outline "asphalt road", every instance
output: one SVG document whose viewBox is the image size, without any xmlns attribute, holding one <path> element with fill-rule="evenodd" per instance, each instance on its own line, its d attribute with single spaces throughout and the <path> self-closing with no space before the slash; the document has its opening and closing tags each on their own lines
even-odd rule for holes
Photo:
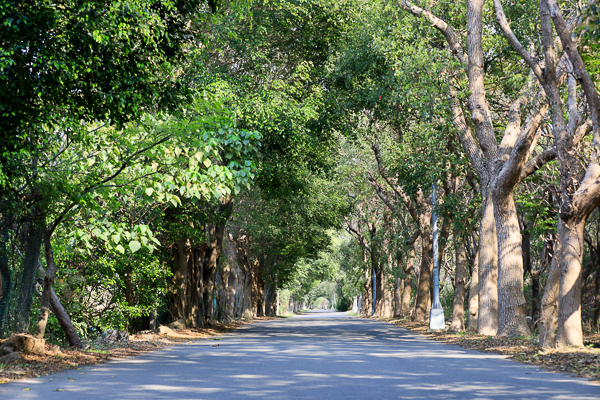
<svg viewBox="0 0 600 400">
<path fill-rule="evenodd" d="M 516 363 L 497 355 L 485 354 L 427 340 L 417 334 L 382 322 L 349 317 L 344 313 L 312 312 L 294 318 L 256 323 L 216 340 L 201 340 L 191 344 L 174 346 L 139 357 L 28 380 L 14 382 L 0 386 L 0 398 L 15 399 L 239 399 L 536 399 L 600 399 L 600 386 L 589 381 Z"/>
</svg>

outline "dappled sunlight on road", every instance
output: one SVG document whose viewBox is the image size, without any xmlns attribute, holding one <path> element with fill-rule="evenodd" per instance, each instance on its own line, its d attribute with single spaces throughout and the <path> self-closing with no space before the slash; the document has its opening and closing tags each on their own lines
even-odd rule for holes
<svg viewBox="0 0 600 400">
<path fill-rule="evenodd" d="M 288 319 L 261 322 L 224 336 L 218 341 L 208 339 L 151 353 L 134 359 L 121 360 L 101 366 L 85 368 L 82 375 L 76 370 L 25 382 L 16 382 L 2 387 L 24 399 L 102 399 L 106 398 L 131 399 L 352 399 L 390 398 L 401 399 L 563 399 L 567 398 L 596 399 L 600 397 L 600 387 L 581 379 L 573 379 L 563 375 L 541 371 L 534 367 L 519 365 L 498 355 L 479 353 L 427 340 L 415 333 L 377 321 L 354 318 L 344 313 L 327 313 L 319 312 Z"/>
</svg>

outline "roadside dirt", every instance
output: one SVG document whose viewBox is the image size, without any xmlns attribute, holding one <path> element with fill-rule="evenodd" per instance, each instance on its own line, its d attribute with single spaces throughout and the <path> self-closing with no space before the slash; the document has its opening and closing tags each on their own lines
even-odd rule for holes
<svg viewBox="0 0 600 400">
<path fill-rule="evenodd" d="M 136 356 L 174 344 L 191 342 L 195 340 L 214 338 L 237 329 L 249 322 L 236 322 L 232 323 L 217 323 L 210 327 L 202 329 L 187 328 L 187 329 L 173 330 L 166 335 L 159 335 L 155 333 L 136 334 L 129 337 L 129 341 L 111 344 L 99 342 L 86 342 L 88 347 L 84 350 L 62 349 L 57 351 L 47 344 L 45 354 L 21 354 L 22 359 L 0 366 L 0 384 L 9 382 L 16 379 L 34 378 L 68 369 L 81 369 L 82 366 L 99 364 L 114 359 L 119 359 Z"/>
<path fill-rule="evenodd" d="M 589 334 L 585 336 L 584 341 L 589 344 L 583 348 L 554 349 L 545 351 L 541 351 L 537 346 L 537 337 L 500 338 L 467 333 L 427 332 L 427 327 L 420 324 L 403 319 L 393 319 L 385 321 L 422 334 L 429 339 L 459 346 L 463 348 L 484 352 L 505 355 L 509 358 L 522 363 L 534 365 L 545 370 L 567 373 L 594 380 L 600 384 L 600 348 L 593 346 L 600 346 L 600 334 Z"/>
</svg>

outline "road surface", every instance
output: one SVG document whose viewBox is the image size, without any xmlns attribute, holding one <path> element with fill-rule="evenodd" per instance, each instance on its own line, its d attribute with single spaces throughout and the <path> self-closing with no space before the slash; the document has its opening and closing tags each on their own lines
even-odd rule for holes
<svg viewBox="0 0 600 400">
<path fill-rule="evenodd" d="M 85 399 L 362 399 L 529 399 L 600 399 L 600 386 L 587 380 L 544 371 L 532 366 L 519 364 L 498 355 L 479 353 L 425 339 L 419 335 L 383 322 L 350 317 L 346 313 L 326 312 L 311 312 L 292 318 L 255 323 L 215 340 L 201 340 L 191 344 L 174 346 L 142 356 L 23 381 L 0 385 L 0 398 L 15 399 Z"/>
</svg>

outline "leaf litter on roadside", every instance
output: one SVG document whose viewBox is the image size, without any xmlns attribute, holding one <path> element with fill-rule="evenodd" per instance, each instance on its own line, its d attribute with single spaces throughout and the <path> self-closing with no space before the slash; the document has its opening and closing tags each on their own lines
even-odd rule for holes
<svg viewBox="0 0 600 400">
<path fill-rule="evenodd" d="M 21 354 L 22 360 L 7 363 L 0 371 L 0 384 L 9 382 L 16 379 L 37 378 L 48 374 L 70 369 L 81 369 L 82 366 L 100 364 L 110 359 L 131 357 L 139 355 L 179 343 L 183 344 L 192 342 L 199 339 L 206 339 L 232 331 L 244 324 L 238 322 L 229 324 L 217 323 L 211 327 L 200 329 L 192 329 L 173 330 L 168 336 L 163 336 L 153 333 L 130 335 L 130 341 L 116 344 L 96 345 L 86 350 L 63 349 L 58 352 L 52 351 L 52 347 L 47 344 L 47 354 Z"/>
<path fill-rule="evenodd" d="M 388 321 L 396 325 L 422 334 L 427 338 L 449 344 L 457 345 L 467 349 L 504 355 L 518 362 L 535 365 L 546 370 L 568 373 L 600 381 L 600 348 L 589 346 L 582 348 L 575 348 L 540 350 L 537 346 L 537 337 L 520 337 L 500 338 L 492 336 L 486 336 L 462 332 L 458 333 L 442 332 L 427 332 L 427 328 L 421 324 L 402 319 Z M 586 342 L 600 343 L 600 334 L 586 336 Z"/>
</svg>

